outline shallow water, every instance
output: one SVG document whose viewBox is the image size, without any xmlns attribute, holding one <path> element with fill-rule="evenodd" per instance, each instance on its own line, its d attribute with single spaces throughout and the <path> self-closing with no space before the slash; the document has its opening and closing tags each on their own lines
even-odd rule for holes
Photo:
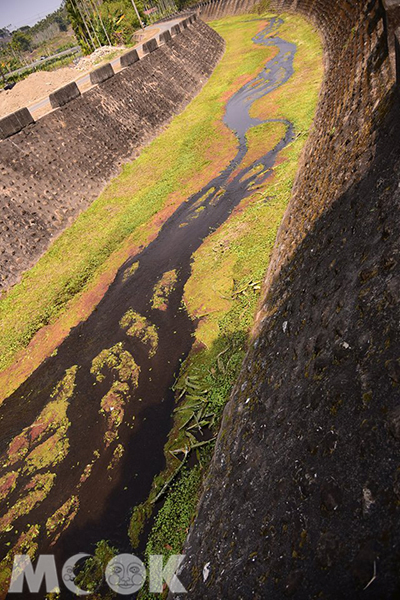
<svg viewBox="0 0 400 600">
<path fill-rule="evenodd" d="M 131 508 L 147 498 L 154 477 L 164 466 L 163 448 L 170 428 L 174 398 L 170 388 L 179 370 L 180 360 L 186 357 L 192 345 L 195 326 L 182 306 L 183 289 L 191 273 L 191 257 L 208 235 L 222 224 L 241 201 L 252 193 L 251 188 L 270 177 L 279 152 L 294 139 L 293 125 L 285 120 L 260 120 L 249 117 L 249 111 L 254 102 L 284 84 L 293 75 L 293 59 L 297 47 L 275 36 L 266 37 L 280 29 L 281 19 L 272 19 L 269 25 L 253 38 L 254 43 L 278 47 L 279 52 L 257 77 L 242 87 L 227 103 L 224 122 L 236 134 L 238 141 L 237 154 L 224 171 L 181 205 L 163 226 L 157 238 L 139 254 L 124 264 L 98 307 L 86 321 L 73 329 L 56 354 L 44 362 L 0 407 L 0 421 L 3 434 L 0 444 L 1 462 L 0 478 L 18 473 L 15 484 L 1 504 L 0 517 L 4 529 L 7 524 L 7 511 L 22 499 L 30 497 L 31 511 L 21 504 L 19 514 L 0 536 L 2 558 L 12 548 L 21 534 L 34 524 L 41 525 L 36 539 L 41 553 L 54 553 L 59 562 L 78 552 L 90 552 L 98 540 L 107 539 L 122 551 L 130 551 L 127 532 Z M 275 148 L 246 168 L 239 168 L 247 153 L 246 134 L 251 127 L 270 122 L 283 122 L 287 131 Z M 119 323 L 130 309 L 147 319 L 147 324 L 156 325 L 158 336 L 157 346 L 127 334 L 127 328 Z M 177 280 L 163 311 L 151 305 L 154 288 L 163 273 L 176 271 Z M 56 430 L 45 417 L 44 408 L 54 399 L 67 408 L 65 419 L 59 413 L 52 416 L 63 429 L 61 440 L 54 436 Z M 55 388 L 65 377 L 66 371 L 77 365 L 75 387 Z M 141 368 L 137 384 L 131 373 L 134 364 Z M 44 479 L 52 484 L 47 494 L 41 492 Z M 46 520 L 55 513 L 55 519 L 46 535 Z M 29 487 L 33 480 L 38 500 L 34 502 Z M 70 500 L 63 517 L 56 511 Z M 51 445 L 44 457 L 41 445 L 47 442 Z M 139 265 L 131 275 L 126 275 L 137 261 Z M 126 375 L 123 365 L 128 365 L 130 374 Z M 11 463 L 9 445 L 11 441 L 13 450 Z M 102 402 L 106 409 L 103 414 L 99 412 Z M 35 451 L 42 456 L 42 462 L 35 457 Z M 102 355 L 102 351 L 111 348 L 115 350 Z"/>
</svg>

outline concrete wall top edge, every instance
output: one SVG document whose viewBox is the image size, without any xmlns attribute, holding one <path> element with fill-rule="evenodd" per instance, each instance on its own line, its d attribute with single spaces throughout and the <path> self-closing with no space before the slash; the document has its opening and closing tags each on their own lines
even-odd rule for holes
<svg viewBox="0 0 400 600">
<path fill-rule="evenodd" d="M 165 30 L 167 31 L 162 32 L 159 37 L 160 42 L 165 43 L 167 43 L 172 38 L 171 31 L 169 30 Z"/>
<path fill-rule="evenodd" d="M 123 68 L 129 66 L 133 64 L 139 60 L 139 56 L 137 51 L 138 50 L 134 49 L 121 56 L 120 61 L 121 67 Z"/>
<path fill-rule="evenodd" d="M 175 24 L 171 29 L 171 35 L 174 36 L 179 34 L 180 32 L 181 34 L 181 28 L 179 24 Z"/>
<path fill-rule="evenodd" d="M 158 43 L 156 38 L 153 38 L 143 44 L 142 49 L 143 53 L 146 54 L 147 54 L 152 52 L 158 48 Z"/>
<path fill-rule="evenodd" d="M 115 73 L 111 63 L 106 63 L 106 64 L 98 68 L 90 73 L 90 82 L 94 85 L 102 83 L 115 75 Z"/>
<path fill-rule="evenodd" d="M 7 115 L 0 119 L 0 140 L 5 139 L 17 133 L 30 124 L 36 123 L 28 108 L 23 108 Z M 51 93 L 48 98 L 52 109 L 54 110 L 60 108 L 81 95 L 81 92 L 76 82 L 72 82 Z M 100 84 L 114 76 L 116 74 L 110 62 L 89 73 L 91 85 L 96 85 Z M 120 57 L 120 62 L 122 69 L 129 67 L 140 60 L 137 49 L 131 49 Z M 159 37 L 161 42 L 165 43 L 174 36 L 182 32 L 182 28 L 177 24 L 164 32 Z M 159 44 L 156 38 L 152 38 L 142 46 L 144 54 L 152 52 L 158 48 Z M 193 14 L 193 21 L 198 17 Z M 27 117 L 25 110 L 30 115 Z M 22 114 L 25 114 L 25 118 L 22 118 Z M 17 114 L 21 116 L 16 117 Z"/>
<path fill-rule="evenodd" d="M 27 108 L 22 108 L 4 117 L 0 119 L 0 139 L 5 139 L 17 133 L 29 125 L 35 122 L 30 112 Z"/>
<path fill-rule="evenodd" d="M 81 93 L 76 83 L 77 82 L 72 82 L 50 94 L 49 98 L 52 108 L 59 108 L 63 106 L 69 102 L 75 99 L 81 95 Z"/>
</svg>

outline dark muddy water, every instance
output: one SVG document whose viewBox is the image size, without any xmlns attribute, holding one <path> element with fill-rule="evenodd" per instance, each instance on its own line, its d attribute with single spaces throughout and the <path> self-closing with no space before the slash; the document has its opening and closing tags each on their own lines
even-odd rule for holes
<svg viewBox="0 0 400 600">
<path fill-rule="evenodd" d="M 238 141 L 237 155 L 221 174 L 182 204 L 165 224 L 154 242 L 124 265 L 98 307 L 88 319 L 73 330 L 54 356 L 45 361 L 32 375 L 0 408 L 1 437 L 0 448 L 2 463 L 0 478 L 13 471 L 19 473 L 15 486 L 2 503 L 0 519 L 20 500 L 29 497 L 29 485 L 37 475 L 55 474 L 48 495 L 44 494 L 28 508 L 20 503 L 20 514 L 0 537 L 2 558 L 14 546 L 20 535 L 33 524 L 41 525 L 36 540 L 40 553 L 54 553 L 59 564 L 74 553 L 91 551 L 98 540 L 107 539 L 122 551 L 130 551 L 127 530 L 131 508 L 147 498 L 153 478 L 164 466 L 163 448 L 170 428 L 174 398 L 170 389 L 181 362 L 191 349 L 195 327 L 182 306 L 183 288 L 191 273 L 191 257 L 211 231 L 220 226 L 243 199 L 252 193 L 252 187 L 264 181 L 270 176 L 278 154 L 294 138 L 293 125 L 282 119 L 287 131 L 276 147 L 247 168 L 239 169 L 247 152 L 246 134 L 251 127 L 274 121 L 259 121 L 248 116 L 253 102 L 282 85 L 292 76 L 295 46 L 274 35 L 282 21 L 273 18 L 269 25 L 253 39 L 254 43 L 279 47 L 279 54 L 266 64 L 262 73 L 241 88 L 228 102 L 224 121 L 236 134 Z M 21 431 L 29 437 L 29 453 L 37 447 L 32 431 L 41 426 L 39 417 L 51 399 L 58 398 L 55 388 L 63 379 L 67 370 L 76 365 L 75 387 L 68 400 L 62 460 L 51 462 L 48 457 L 40 464 L 33 462 L 29 471 L 25 469 L 27 453 L 18 455 L 11 465 L 8 455 L 10 440 L 18 450 Z M 158 348 L 152 356 L 148 344 L 127 334 L 119 322 L 131 308 L 158 330 Z M 120 417 L 117 438 L 105 441 L 108 420 L 98 411 L 111 389 L 120 393 L 115 395 Z M 177 280 L 164 311 L 152 306 L 153 289 L 163 274 L 174 270 L 177 274 Z M 123 371 L 123 361 L 131 357 L 140 368 L 138 384 Z M 57 513 L 56 526 L 46 532 L 46 520 L 71 499 L 71 504 L 64 517 Z M 39 439 L 41 443 L 55 433 L 50 426 Z M 96 373 L 92 363 L 100 354 L 104 359 Z M 139 265 L 134 273 L 127 277 L 128 270 L 138 261 Z M 54 457 L 61 446 L 55 444 Z M 124 450 L 118 461 L 118 448 Z M 101 353 L 108 348 L 107 359 Z"/>
</svg>

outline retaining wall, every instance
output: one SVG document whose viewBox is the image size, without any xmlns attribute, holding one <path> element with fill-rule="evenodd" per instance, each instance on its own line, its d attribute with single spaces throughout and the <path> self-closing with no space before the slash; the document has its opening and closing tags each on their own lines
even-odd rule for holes
<svg viewBox="0 0 400 600">
<path fill-rule="evenodd" d="M 110 64 L 97 70 L 91 75 L 92 83 L 100 83 L 81 95 L 76 84 L 70 84 L 50 96 L 52 107 L 58 108 L 34 123 L 27 108 L 0 121 L 0 158 L 0 203 L 1 207 L 0 238 L 0 288 L 5 289 L 16 282 L 24 271 L 33 265 L 57 235 L 70 224 L 99 194 L 104 186 L 118 171 L 121 164 L 129 159 L 154 137 L 160 129 L 192 99 L 212 72 L 223 51 L 223 40 L 203 22 L 188 18 L 185 22 L 188 27 L 178 26 L 174 31 L 174 36 L 159 47 L 156 39 L 143 50 L 147 53 L 140 61 L 135 53 L 130 52 L 123 63 L 128 66 L 115 75 Z"/>
<path fill-rule="evenodd" d="M 232 16 L 252 12 L 259 3 L 259 0 L 211 0 L 208 2 L 203 2 L 191 5 L 189 8 L 175 13 L 158 21 L 159 23 L 167 21 L 174 17 L 188 16 L 194 13 L 204 21 L 208 21 L 228 16 Z"/>
<path fill-rule="evenodd" d="M 400 100 L 395 80 L 394 37 L 400 2 L 372 0 L 284 0 L 274 3 L 279 10 L 295 10 L 313 20 L 324 36 L 326 75 L 316 119 L 300 167 L 288 209 L 278 235 L 266 280 L 255 335 L 224 416 L 213 460 L 196 519 L 187 540 L 180 577 L 193 599 L 236 598 L 280 599 L 396 598 L 400 587 L 398 560 L 400 548 L 400 339 Z"/>
</svg>

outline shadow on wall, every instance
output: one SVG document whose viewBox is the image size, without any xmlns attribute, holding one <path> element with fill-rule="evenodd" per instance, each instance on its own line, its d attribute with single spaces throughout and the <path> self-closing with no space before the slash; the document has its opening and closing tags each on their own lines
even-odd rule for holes
<svg viewBox="0 0 400 600">
<path fill-rule="evenodd" d="M 281 598 L 286 594 L 303 600 L 315 597 L 381 599 L 397 598 L 400 582 L 397 551 L 400 546 L 399 508 L 400 496 L 400 416 L 398 398 L 400 379 L 399 342 L 400 300 L 400 99 L 396 92 L 393 107 L 377 135 L 375 157 L 361 181 L 350 188 L 317 220 L 271 287 L 266 303 L 270 314 L 246 360 L 232 398 L 226 409 L 213 463 L 196 520 L 187 542 L 182 578 L 192 598 Z M 210 575 L 204 583 L 203 568 L 209 562 Z"/>
<path fill-rule="evenodd" d="M 400 485 L 400 416 L 397 393 L 400 382 L 399 336 L 400 308 L 400 100 L 388 59 L 388 18 L 380 1 L 283 0 L 275 3 L 281 8 L 294 8 L 314 20 L 324 35 L 328 69 L 318 111 L 285 218 L 279 232 L 268 275 L 258 333 L 247 356 L 224 417 L 209 477 L 185 549 L 186 557 L 180 576 L 192 599 L 237 598 L 329 598 L 392 599 L 400 596 L 400 575 L 398 570 Z"/>
<path fill-rule="evenodd" d="M 297 3 L 299 12 L 305 15 L 312 16 L 324 36 L 327 68 L 323 91 L 315 120 L 294 187 L 292 197 L 278 233 L 276 244 L 269 268 L 266 285 L 267 289 L 272 279 L 313 225 L 314 221 L 352 184 L 362 177 L 373 157 L 374 145 L 374 118 L 385 113 L 390 96 L 389 92 L 393 84 L 393 76 L 388 57 L 387 33 L 385 24 L 386 16 L 379 0 L 371 0 L 367 3 L 361 2 L 352 2 L 351 10 L 339 0 L 327 9 L 322 2 L 304 0 Z"/>
</svg>

